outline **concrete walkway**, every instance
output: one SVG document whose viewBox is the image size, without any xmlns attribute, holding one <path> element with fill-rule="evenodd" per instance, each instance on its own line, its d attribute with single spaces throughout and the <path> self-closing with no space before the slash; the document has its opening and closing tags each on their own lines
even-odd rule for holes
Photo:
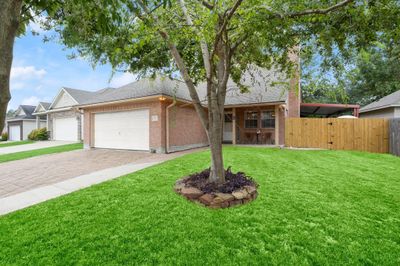
<svg viewBox="0 0 400 266">
<path fill-rule="evenodd" d="M 0 155 L 18 152 L 27 151 L 45 148 L 52 147 L 60 146 L 63 145 L 76 143 L 77 142 L 65 141 L 38 141 L 38 142 L 20 145 L 12 146 L 1 148 L 1 145 L 0 148 Z"/>
<path fill-rule="evenodd" d="M 133 164 L 129 164 L 117 167 L 107 169 L 80 176 L 54 184 L 41 187 L 0 199 L 0 215 L 2 215 L 21 209 L 67 194 L 109 180 L 140 170 L 159 163 L 161 162 L 153 162 L 151 163 Z"/>
<path fill-rule="evenodd" d="M 145 153 L 149 156 L 147 158 L 142 151 L 136 154 L 142 158 L 131 163 L 126 164 L 97 171 L 67 179 L 60 182 L 45 185 L 38 187 L 33 186 L 33 188 L 23 192 L 0 198 L 0 215 L 2 215 L 18 210 L 70 193 L 97 184 L 131 173 L 184 155 L 195 151 L 204 150 L 202 149 L 196 149 L 187 151 L 174 153 L 170 154 L 153 154 Z M 78 152 L 70 152 L 71 155 L 77 156 Z M 103 152 L 104 150 L 99 150 L 99 152 Z"/>
</svg>

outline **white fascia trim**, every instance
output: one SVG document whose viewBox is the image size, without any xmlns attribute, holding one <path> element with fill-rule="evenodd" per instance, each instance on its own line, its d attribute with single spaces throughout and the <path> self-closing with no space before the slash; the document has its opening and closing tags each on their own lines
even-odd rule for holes
<svg viewBox="0 0 400 266">
<path fill-rule="evenodd" d="M 45 115 L 49 112 L 47 111 L 43 112 L 36 113 L 35 112 L 33 113 L 31 114 L 37 116 Z"/>
<path fill-rule="evenodd" d="M 36 121 L 36 119 L 10 119 L 6 120 L 6 122 L 22 121 Z M 43 121 L 45 121 L 44 119 Z"/>
<path fill-rule="evenodd" d="M 72 110 L 75 108 L 71 106 L 72 107 L 68 107 L 56 109 L 48 110 L 46 113 L 46 114 L 51 113 L 60 112 Z"/>
</svg>

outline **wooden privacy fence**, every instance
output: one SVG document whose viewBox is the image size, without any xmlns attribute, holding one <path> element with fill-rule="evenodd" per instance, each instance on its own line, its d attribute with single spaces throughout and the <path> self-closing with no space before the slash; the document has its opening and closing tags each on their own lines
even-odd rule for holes
<svg viewBox="0 0 400 266">
<path fill-rule="evenodd" d="M 389 145 L 390 149 L 390 153 L 392 153 L 394 155 L 400 156 L 400 118 L 396 118 L 398 119 L 391 119 L 390 122 L 390 127 L 389 131 L 390 137 L 390 143 Z"/>
<path fill-rule="evenodd" d="M 389 153 L 389 121 L 386 119 L 348 119 L 326 118 L 287 118 L 285 124 L 285 145 L 289 147 L 316 148 L 340 150 L 353 150 L 383 153 Z"/>
</svg>

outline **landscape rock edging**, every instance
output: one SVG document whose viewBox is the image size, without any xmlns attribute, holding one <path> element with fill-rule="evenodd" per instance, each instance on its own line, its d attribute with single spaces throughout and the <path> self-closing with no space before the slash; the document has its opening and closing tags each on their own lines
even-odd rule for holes
<svg viewBox="0 0 400 266">
<path fill-rule="evenodd" d="M 176 181 L 174 188 L 175 192 L 183 196 L 190 201 L 197 202 L 207 207 L 212 208 L 225 208 L 243 204 L 248 203 L 256 199 L 258 195 L 257 188 L 256 186 L 244 186 L 243 188 L 236 190 L 231 193 L 225 193 L 217 192 L 205 193 L 197 188 L 189 186 L 184 182 L 187 177 L 185 177 Z"/>
</svg>

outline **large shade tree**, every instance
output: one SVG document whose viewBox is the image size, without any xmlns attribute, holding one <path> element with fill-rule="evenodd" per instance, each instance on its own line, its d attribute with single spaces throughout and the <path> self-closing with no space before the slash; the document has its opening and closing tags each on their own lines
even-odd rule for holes
<svg viewBox="0 0 400 266">
<path fill-rule="evenodd" d="M 242 75 L 253 66 L 258 66 L 263 68 L 278 67 L 289 75 L 293 75 L 296 66 L 288 57 L 298 46 L 306 53 L 310 42 L 326 57 L 332 56 L 334 50 L 344 51 L 361 47 L 373 41 L 387 29 L 394 27 L 393 18 L 398 14 L 399 2 L 391 0 L 367 1 L 344 0 L 340 1 L 316 0 L 227 0 L 223 1 L 211 0 L 99 0 L 93 1 L 65 0 L 62 8 L 53 17 L 53 27 L 60 33 L 61 39 L 67 46 L 77 48 L 79 55 L 89 59 L 94 63 L 111 63 L 115 70 L 125 70 L 147 76 L 157 73 L 170 74 L 179 72 L 181 78 L 185 83 L 209 140 L 211 152 L 211 169 L 210 182 L 224 182 L 224 172 L 222 150 L 222 140 L 224 108 L 228 80 L 232 79 L 243 90 L 251 89 L 240 85 Z M 205 109 L 195 87 L 200 82 L 207 82 L 207 101 Z"/>
<path fill-rule="evenodd" d="M 61 1 L 55 0 L 1 0 L 0 3 L 0 132 L 2 132 L 6 116 L 8 104 L 11 98 L 10 87 L 10 75 L 13 58 L 13 48 L 16 37 L 23 35 L 26 31 L 27 25 L 31 22 L 36 20 L 40 15 L 45 14 L 52 15 L 55 10 L 58 10 L 58 6 L 62 4 Z"/>
</svg>

